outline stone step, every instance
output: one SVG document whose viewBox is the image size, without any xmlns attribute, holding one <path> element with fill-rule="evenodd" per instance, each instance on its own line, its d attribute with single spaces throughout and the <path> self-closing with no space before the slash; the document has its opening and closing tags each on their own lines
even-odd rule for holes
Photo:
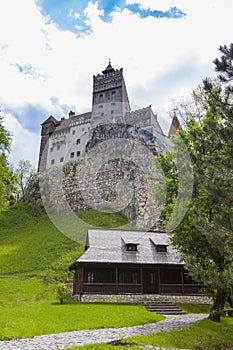
<svg viewBox="0 0 233 350">
<path fill-rule="evenodd" d="M 180 315 L 185 314 L 178 306 L 172 303 L 150 303 L 146 302 L 148 303 L 141 303 L 148 311 L 160 314 L 169 315 Z"/>
</svg>

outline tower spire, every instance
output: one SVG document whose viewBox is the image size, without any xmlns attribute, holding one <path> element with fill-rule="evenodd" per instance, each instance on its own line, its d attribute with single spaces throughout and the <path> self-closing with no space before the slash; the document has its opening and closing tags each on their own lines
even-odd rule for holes
<svg viewBox="0 0 233 350">
<path fill-rule="evenodd" d="M 103 74 L 107 74 L 108 73 L 113 72 L 116 70 L 112 67 L 110 57 L 109 59 L 109 63 L 107 67 L 106 67 L 104 71 L 102 71 Z"/>
</svg>

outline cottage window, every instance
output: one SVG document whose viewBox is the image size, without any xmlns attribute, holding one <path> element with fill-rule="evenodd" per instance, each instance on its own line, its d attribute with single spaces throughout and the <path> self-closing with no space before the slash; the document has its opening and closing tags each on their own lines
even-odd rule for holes
<svg viewBox="0 0 233 350">
<path fill-rule="evenodd" d="M 137 245 L 139 244 L 129 243 L 127 244 L 126 245 L 126 250 L 129 251 L 137 251 Z"/>
<path fill-rule="evenodd" d="M 157 245 L 156 248 L 157 252 L 167 252 L 167 246 L 165 245 Z"/>
<path fill-rule="evenodd" d="M 140 283 L 140 273 L 138 269 L 120 269 L 119 274 L 119 283 L 124 284 L 124 283 L 129 284 L 134 283 L 132 284 L 136 284 Z"/>
<path fill-rule="evenodd" d="M 90 283 L 94 283 L 95 277 L 95 275 L 93 271 L 89 271 L 87 275 L 87 282 Z"/>
<path fill-rule="evenodd" d="M 151 285 L 155 285 L 157 282 L 158 276 L 157 278 L 157 273 L 155 272 L 151 272 L 150 275 L 150 283 Z"/>
</svg>

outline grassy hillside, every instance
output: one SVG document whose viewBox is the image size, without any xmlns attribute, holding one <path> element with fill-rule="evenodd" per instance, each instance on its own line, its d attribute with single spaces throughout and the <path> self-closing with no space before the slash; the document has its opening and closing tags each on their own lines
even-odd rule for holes
<svg viewBox="0 0 233 350">
<path fill-rule="evenodd" d="M 28 212 L 26 203 L 18 203 L 0 216 L 0 276 L 12 275 L 21 276 L 42 276 L 46 274 L 59 275 L 63 270 L 65 274 L 69 265 L 82 253 L 83 249 L 81 245 L 62 234 L 53 224 L 45 213 L 38 217 L 33 216 Z M 88 226 L 112 228 L 127 224 L 127 220 L 119 214 L 115 213 L 110 214 L 98 212 L 92 210 L 78 214 L 84 224 L 74 229 L 81 231 L 85 234 Z"/>
</svg>

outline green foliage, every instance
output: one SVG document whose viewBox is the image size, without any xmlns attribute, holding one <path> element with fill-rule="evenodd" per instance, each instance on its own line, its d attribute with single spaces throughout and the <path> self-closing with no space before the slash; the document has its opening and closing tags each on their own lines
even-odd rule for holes
<svg viewBox="0 0 233 350">
<path fill-rule="evenodd" d="M 10 150 L 10 134 L 5 128 L 3 124 L 3 120 L 1 116 L 0 117 L 0 214 L 8 208 L 9 204 L 9 203 L 13 201 L 13 197 L 12 194 L 14 186 L 15 178 L 14 174 L 8 163 L 7 158 L 7 156 Z"/>
<path fill-rule="evenodd" d="M 133 341 L 139 344 L 148 344 L 153 346 L 171 348 L 177 348 L 195 350 L 224 350 L 232 347 L 233 343 L 233 334 L 232 330 L 233 322 L 233 318 L 229 318 L 227 317 L 219 324 L 214 323 L 206 319 L 201 321 L 199 321 L 192 325 L 181 330 L 176 331 L 164 332 L 143 336 L 133 337 L 128 340 L 129 342 Z"/>
<path fill-rule="evenodd" d="M 15 170 L 16 176 L 16 183 L 18 191 L 17 190 L 18 197 L 23 197 L 25 193 L 25 191 L 27 187 L 29 182 L 35 174 L 36 172 L 35 168 L 32 165 L 29 160 L 20 160 Z"/>
<path fill-rule="evenodd" d="M 233 143 L 233 109 L 232 88 L 230 84 L 232 68 L 232 44 L 228 50 L 225 46 L 222 51 L 226 57 L 221 57 L 222 62 L 226 59 L 226 66 L 227 72 L 223 70 L 219 60 L 214 61 L 220 65 L 215 68 L 220 71 L 222 76 L 226 73 L 227 79 L 215 80 L 206 79 L 193 94 L 194 103 L 189 108 L 187 104 L 177 108 L 179 113 L 183 115 L 185 122 L 183 130 L 179 130 L 173 139 L 174 147 L 171 153 L 159 157 L 165 174 L 168 188 L 167 204 L 162 217 L 165 223 L 170 221 L 176 205 L 176 199 L 180 184 L 177 180 L 182 176 L 189 184 L 188 174 L 185 169 L 185 161 L 177 166 L 177 158 L 181 152 L 180 160 L 182 160 L 182 150 L 179 146 L 179 139 L 181 138 L 192 160 L 192 171 L 194 175 L 192 198 L 183 221 L 173 232 L 172 242 L 177 247 L 186 266 L 193 279 L 206 285 L 209 295 L 213 296 L 214 302 L 210 315 L 211 320 L 219 321 L 227 294 L 233 283 L 233 260 L 232 256 L 233 246 L 233 231 L 232 227 L 233 209 L 233 159 L 232 155 Z M 186 193 L 187 188 L 182 192 Z M 224 85 L 227 80 L 228 84 Z"/>
<path fill-rule="evenodd" d="M 71 299 L 70 296 L 69 291 L 66 285 L 65 284 L 65 283 L 60 282 L 56 287 L 56 297 L 60 304 L 64 304 L 63 303 L 68 301 L 69 303 Z"/>
<path fill-rule="evenodd" d="M 85 329 L 97 329 L 109 327 L 121 327 L 137 325 L 161 321 L 164 317 L 148 312 L 142 305 L 124 304 L 84 303 L 65 303 L 61 305 L 55 302 L 55 289 L 56 285 L 45 285 L 41 279 L 35 278 L 0 278 L 0 293 L 1 297 L 0 308 L 0 340 L 7 339 L 30 337 L 38 335 L 57 333 Z"/>
</svg>

